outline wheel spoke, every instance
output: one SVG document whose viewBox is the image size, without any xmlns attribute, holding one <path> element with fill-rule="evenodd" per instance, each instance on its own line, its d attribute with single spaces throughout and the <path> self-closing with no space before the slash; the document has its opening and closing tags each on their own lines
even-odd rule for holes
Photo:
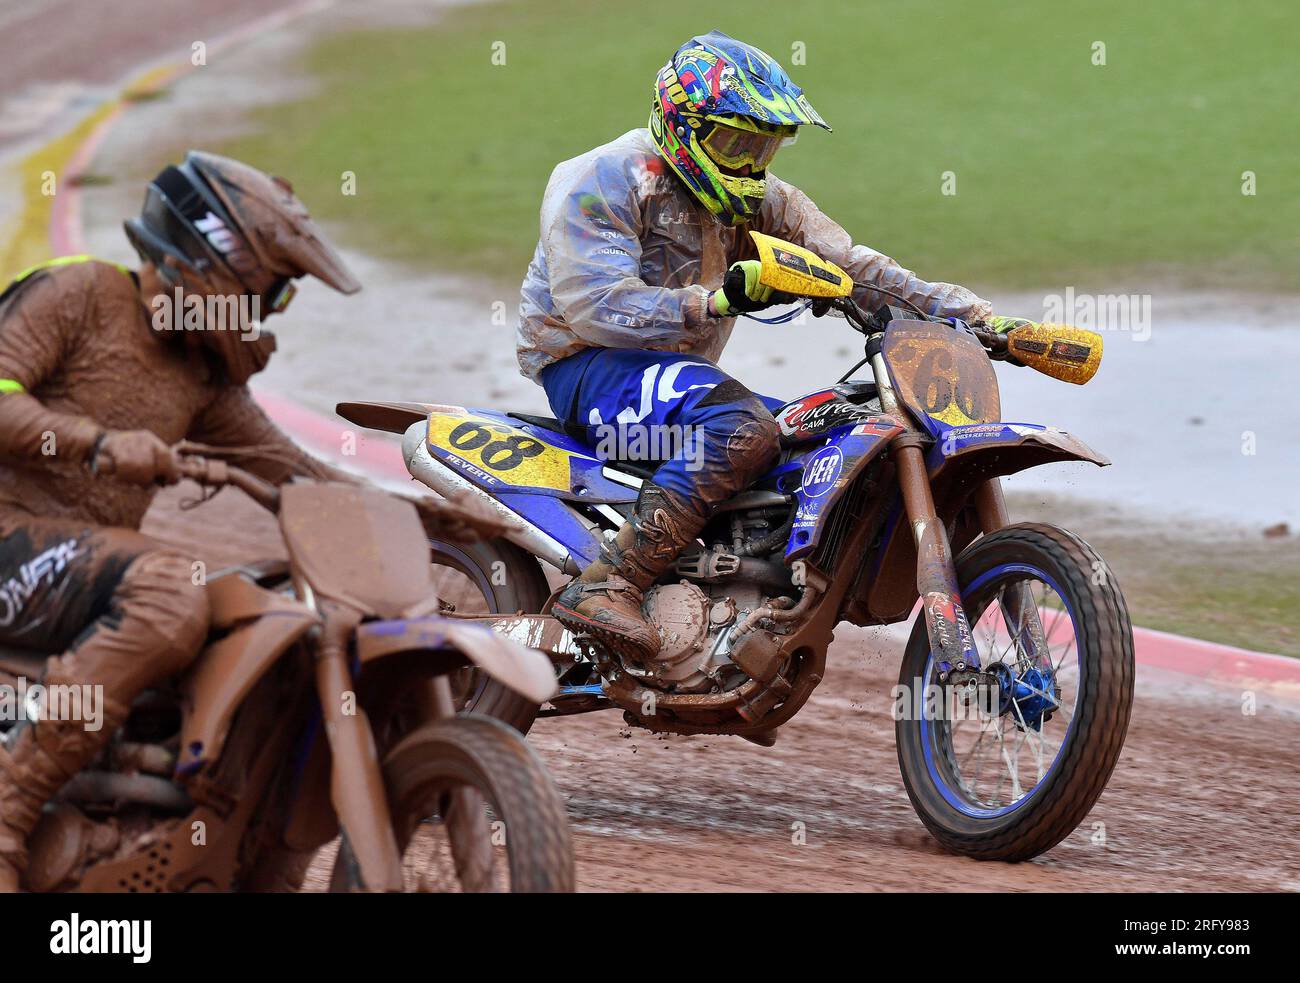
<svg viewBox="0 0 1300 983">
<path fill-rule="evenodd" d="M 1006 714 L 987 713 L 976 693 L 978 729 L 969 720 L 968 693 L 950 689 L 948 719 L 935 726 L 946 729 L 950 767 L 961 793 L 983 808 L 999 808 L 1017 802 L 1047 776 L 1073 717 L 1078 684 L 1077 663 L 1078 641 L 1068 607 L 1049 584 L 1033 576 L 996 585 L 973 624 L 986 623 L 974 634 L 984 651 L 981 656 L 986 672 L 1000 663 L 1009 671 L 1023 694 L 1011 702 Z M 1025 676 L 1031 668 L 1051 673 L 1048 686 Z M 1025 700 L 1048 704 L 1031 720 L 1026 717 Z M 1047 714 L 1061 714 L 1061 726 L 1048 727 Z M 1011 608 L 1018 607 L 1018 614 L 1013 618 Z M 1041 643 L 1034 637 L 1041 630 Z"/>
</svg>

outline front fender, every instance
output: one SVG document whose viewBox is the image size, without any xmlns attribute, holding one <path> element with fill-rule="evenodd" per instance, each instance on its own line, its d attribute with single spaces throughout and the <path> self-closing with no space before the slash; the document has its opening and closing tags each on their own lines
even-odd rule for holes
<svg viewBox="0 0 1300 983">
<path fill-rule="evenodd" d="M 971 539 L 957 534 L 956 519 L 978 486 L 989 479 L 1008 475 L 1049 462 L 1084 461 L 1105 467 L 1109 460 L 1069 433 L 1055 428 L 1032 424 L 994 423 L 944 428 L 926 456 L 936 513 L 953 538 L 951 545 L 955 556 Z M 900 502 L 896 506 L 882 533 L 882 544 L 873 563 L 865 567 L 850 596 L 866 599 L 865 608 L 871 619 L 857 623 L 890 623 L 907 617 L 916 599 L 916 549 Z"/>
<path fill-rule="evenodd" d="M 540 652 L 522 645 L 492 630 L 484 624 L 462 619 L 431 616 L 419 618 L 369 622 L 358 627 L 356 638 L 358 657 L 362 664 L 392 655 L 424 649 L 453 649 L 490 676 L 539 706 L 558 693 L 558 683 L 551 661 Z"/>
<path fill-rule="evenodd" d="M 978 468 L 985 477 L 1003 476 L 1043 464 L 1061 461 L 1085 461 L 1101 466 L 1109 466 L 1109 460 L 1066 431 L 1036 424 L 994 423 L 944 428 L 926 458 L 933 481 L 956 470 Z"/>
</svg>

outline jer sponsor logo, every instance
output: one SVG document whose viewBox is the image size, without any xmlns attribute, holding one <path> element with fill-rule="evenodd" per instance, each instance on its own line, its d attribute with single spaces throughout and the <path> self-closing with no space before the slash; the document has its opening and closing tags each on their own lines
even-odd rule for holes
<svg viewBox="0 0 1300 983">
<path fill-rule="evenodd" d="M 139 919 L 128 920 L 92 919 L 82 920 L 79 913 L 73 912 L 67 920 L 57 920 L 51 923 L 50 951 L 54 954 L 71 955 L 129 955 L 134 963 L 148 963 L 151 958 L 151 921 Z"/>
</svg>

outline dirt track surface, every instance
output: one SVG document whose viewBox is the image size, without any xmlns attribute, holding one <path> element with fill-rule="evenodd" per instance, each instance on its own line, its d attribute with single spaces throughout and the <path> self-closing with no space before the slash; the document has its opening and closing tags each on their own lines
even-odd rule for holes
<svg viewBox="0 0 1300 983">
<path fill-rule="evenodd" d="M 1300 862 L 1289 846 L 1295 835 L 1294 803 L 1300 799 L 1300 705 L 1260 692 L 1254 716 L 1242 713 L 1243 693 L 1202 685 L 1193 678 L 1139 669 L 1137 697 L 1126 747 L 1109 787 L 1085 823 L 1061 845 L 1033 862 L 1016 865 L 977 862 L 943 853 L 918 821 L 904 792 L 895 757 L 888 696 L 902 645 L 895 634 L 844 627 L 830 650 L 827 678 L 801 713 L 781 731 L 777 746 L 764 750 L 737 738 L 656 736 L 624 727 L 614 711 L 538 722 L 530 739 L 542 755 L 567 801 L 577 852 L 579 887 L 591 891 L 967 891 L 1300 891 Z M 283 554 L 274 526 L 268 517 L 232 491 L 190 513 L 177 512 L 172 490 L 151 511 L 145 530 L 176 542 L 196 542 L 210 569 L 261 555 Z M 309 885 L 322 887 L 328 867 L 318 861 Z"/>
<path fill-rule="evenodd" d="M 580 888 L 587 890 L 1300 890 L 1300 862 L 1294 857 L 1294 803 L 1300 799 L 1300 709 L 1261 693 L 1256 715 L 1242 714 L 1242 693 L 1202 687 L 1183 677 L 1142 672 L 1127 746 L 1108 790 L 1082 828 L 1044 857 L 1024 865 L 981 864 L 941 853 L 914 815 L 898 775 L 886 694 L 896 675 L 899 642 L 884 634 L 845 629 L 831 649 L 827 680 L 770 750 L 732 738 L 664 738 L 625 729 L 613 712 L 539 723 L 532 738 L 564 793 L 575 832 Z M 133 69 L 286 4 L 287 0 L 227 0 L 223 3 L 65 0 L 0 0 L 0 92 L 6 100 L 0 153 L 79 111 Z M 211 568 L 282 552 L 273 522 L 231 492 L 193 512 L 181 514 L 170 491 L 149 516 L 146 530 L 179 543 L 190 543 Z M 795 823 L 802 823 L 806 845 L 794 845 Z M 322 865 L 318 863 L 311 883 L 320 887 Z"/>
<path fill-rule="evenodd" d="M 219 3 L 160 3 L 155 0 L 115 0 L 110 4 L 91 0 L 0 0 L 0 94 L 3 98 L 6 119 L 0 127 L 0 152 L 10 143 L 22 139 L 108 95 L 112 86 L 139 68 L 162 57 L 188 58 L 193 42 L 207 41 L 244 23 L 288 5 L 292 0 L 223 0 Z"/>
</svg>

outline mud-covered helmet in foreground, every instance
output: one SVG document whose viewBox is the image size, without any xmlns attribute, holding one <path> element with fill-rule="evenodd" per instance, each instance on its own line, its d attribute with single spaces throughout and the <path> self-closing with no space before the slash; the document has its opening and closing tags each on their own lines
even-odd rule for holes
<svg viewBox="0 0 1300 983">
<path fill-rule="evenodd" d="M 800 125 L 812 124 L 831 130 L 774 58 L 754 47 L 714 31 L 686 42 L 657 76 L 649 129 L 661 156 L 707 209 L 729 224 L 741 224 L 755 217 L 763 200 L 767 167 L 779 146 L 793 140 Z"/>
<path fill-rule="evenodd" d="M 126 234 L 143 261 L 153 264 L 167 285 L 211 297 L 237 295 L 258 298 L 263 316 L 282 311 L 294 295 L 293 279 L 312 275 L 344 294 L 356 293 L 362 287 L 314 222 L 288 182 L 231 159 L 199 151 L 190 151 L 181 165 L 165 167 L 149 184 L 140 217 L 125 222 Z M 264 367 L 275 347 L 274 335 L 239 324 L 234 330 L 204 330 L 201 339 L 220 356 L 232 381 L 241 382 Z"/>
</svg>

